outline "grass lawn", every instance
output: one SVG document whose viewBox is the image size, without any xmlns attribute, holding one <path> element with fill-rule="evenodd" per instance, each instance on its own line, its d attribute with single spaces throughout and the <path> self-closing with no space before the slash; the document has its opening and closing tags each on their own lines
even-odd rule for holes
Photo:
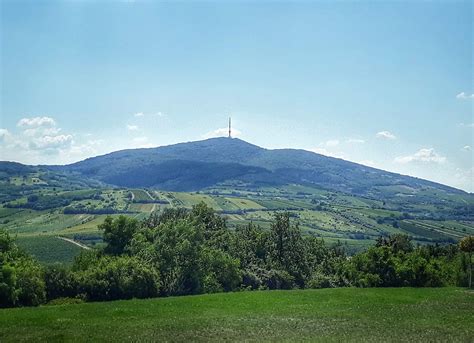
<svg viewBox="0 0 474 343">
<path fill-rule="evenodd" d="M 422 289 L 401 288 L 397 289 L 330 289 L 320 290 L 248 292 L 124 301 L 0 310 L 0 342 L 34 341 L 243 341 L 370 341 L 374 342 L 389 341 L 417 342 L 422 341 L 444 341 L 473 342 L 474 336 L 474 292 L 454 288 Z"/>
</svg>

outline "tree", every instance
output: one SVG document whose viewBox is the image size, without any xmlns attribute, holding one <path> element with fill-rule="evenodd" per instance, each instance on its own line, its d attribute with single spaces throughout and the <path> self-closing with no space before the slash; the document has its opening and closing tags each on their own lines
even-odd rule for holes
<svg viewBox="0 0 474 343">
<path fill-rule="evenodd" d="M 18 290 L 16 287 L 16 275 L 15 270 L 11 265 L 2 264 L 0 267 L 0 307 L 6 307 L 13 306 L 17 303 L 18 299 Z"/>
<path fill-rule="evenodd" d="M 309 272 L 305 257 L 306 251 L 304 241 L 298 224 L 292 225 L 290 222 L 290 215 L 287 211 L 283 213 L 276 213 L 274 217 L 274 221 L 271 226 L 271 231 L 269 241 L 270 246 L 269 250 L 272 261 L 276 268 L 283 270 L 293 277 L 296 283 L 303 288 L 305 280 L 308 276 Z"/>
<path fill-rule="evenodd" d="M 43 275 L 43 269 L 40 264 L 17 247 L 6 231 L 0 229 L 0 307 L 23 306 L 35 306 L 45 302 L 45 287 Z"/>
<path fill-rule="evenodd" d="M 388 237 L 389 238 L 379 237 L 375 245 L 379 247 L 384 246 L 390 247 L 394 253 L 404 252 L 404 253 L 413 251 L 413 245 L 409 236 L 402 234 L 395 234 Z"/>
<path fill-rule="evenodd" d="M 137 232 L 134 236 L 130 246 L 130 252 L 148 264 L 154 265 L 160 271 L 161 279 L 161 293 L 167 295 L 174 295 L 195 294 L 201 292 L 201 281 L 200 256 L 203 243 L 203 229 L 202 225 L 196 225 L 187 218 L 175 220 L 171 219 L 165 222 L 161 222 L 156 228 L 145 228 Z"/>
<path fill-rule="evenodd" d="M 204 227 L 203 233 L 204 239 L 208 245 L 218 249 L 225 250 L 229 249 L 230 238 L 229 236 L 230 232 L 226 226 L 226 220 L 221 216 L 217 215 L 213 209 L 201 201 L 201 202 L 193 206 L 190 215 L 191 219 L 194 223 L 194 225 L 198 225 Z"/>
<path fill-rule="evenodd" d="M 15 264 L 17 277 L 18 297 L 18 304 L 24 306 L 37 306 L 45 302 L 46 298 L 46 292 L 44 278 L 44 271 L 41 265 L 30 257 L 29 256 L 25 256 L 18 259 Z"/>
<path fill-rule="evenodd" d="M 113 217 L 108 216 L 103 223 L 98 226 L 98 228 L 104 231 L 103 235 L 103 239 L 107 244 L 105 251 L 110 254 L 117 255 L 123 254 L 126 246 L 130 243 L 134 233 L 138 230 L 139 226 L 139 222 L 135 219 L 131 218 L 121 215 L 116 219 L 111 218 Z"/>
<path fill-rule="evenodd" d="M 468 266 L 469 280 L 468 284 L 470 289 L 472 286 L 472 257 L 474 250 L 474 236 L 469 236 L 465 237 L 459 242 L 460 250 L 468 254 Z"/>
<path fill-rule="evenodd" d="M 18 248 L 6 231 L 0 229 L 0 307 L 23 306 L 35 306 L 40 304 L 45 301 L 45 287 L 43 277 L 43 269 L 40 264 L 27 254 Z"/>
<path fill-rule="evenodd" d="M 77 295 L 78 287 L 76 275 L 69 269 L 64 267 L 60 265 L 54 265 L 47 268 L 44 276 L 46 288 L 46 296 L 48 300 L 66 297 L 73 297 Z"/>
<path fill-rule="evenodd" d="M 137 258 L 124 255 L 122 256 L 103 256 L 96 260 L 94 264 L 89 265 L 88 268 L 77 273 L 78 284 L 79 292 L 83 293 L 91 300 L 108 300 L 157 297 L 160 285 L 159 273 L 153 266 L 149 266 Z"/>
<path fill-rule="evenodd" d="M 200 267 L 202 268 L 203 276 L 203 291 L 206 293 L 212 293 L 222 291 L 231 291 L 236 289 L 241 283 L 242 279 L 239 267 L 239 261 L 226 253 L 220 250 L 209 248 L 204 248 L 201 255 L 201 260 Z"/>
<path fill-rule="evenodd" d="M 236 229 L 233 239 L 231 250 L 232 255 L 236 257 L 240 260 L 240 264 L 243 269 L 245 269 L 251 266 L 262 265 L 265 261 L 267 256 L 266 246 L 268 235 L 268 231 L 263 231 L 260 227 L 256 227 L 253 223 L 250 223 L 245 226 L 241 226 Z"/>
</svg>

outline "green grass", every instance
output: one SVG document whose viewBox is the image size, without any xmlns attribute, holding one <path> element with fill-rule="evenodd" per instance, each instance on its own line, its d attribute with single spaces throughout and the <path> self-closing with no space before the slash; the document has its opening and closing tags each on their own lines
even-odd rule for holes
<svg viewBox="0 0 474 343">
<path fill-rule="evenodd" d="M 461 289 L 420 289 L 400 288 L 396 289 L 332 289 L 320 290 L 248 292 L 141 300 L 120 301 L 104 303 L 92 303 L 0 310 L 0 341 L 5 342 L 32 341 L 232 341 L 369 341 L 375 342 L 388 341 L 410 342 L 417 341 L 474 341 L 474 293 Z"/>
</svg>

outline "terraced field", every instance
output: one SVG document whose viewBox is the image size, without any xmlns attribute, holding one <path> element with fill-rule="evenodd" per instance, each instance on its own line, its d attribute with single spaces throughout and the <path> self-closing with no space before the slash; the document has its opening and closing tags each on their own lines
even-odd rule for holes
<svg viewBox="0 0 474 343">
<path fill-rule="evenodd" d="M 66 264 L 72 263 L 74 258 L 80 252 L 81 248 L 78 246 L 58 238 L 57 236 L 51 235 L 36 235 L 32 236 L 19 236 L 16 241 L 18 245 L 27 251 L 39 261 L 45 264 L 53 264 L 59 262 Z"/>
<path fill-rule="evenodd" d="M 10 195 L 0 208 L 0 225 L 16 236 L 21 245 L 40 259 L 48 263 L 57 258 L 59 262 L 68 262 L 81 249 L 76 245 L 66 241 L 59 242 L 55 236 L 64 236 L 90 246 L 100 244 L 101 233 L 97 227 L 108 215 L 116 216 L 124 214 L 141 220 L 147 218 L 151 213 L 163 211 L 166 207 L 182 207 L 190 209 L 201 201 L 227 218 L 228 226 L 234 227 L 251 222 L 268 230 L 274 211 L 289 211 L 293 220 L 298 221 L 302 230 L 306 233 L 322 237 L 329 243 L 343 242 L 351 252 L 370 245 L 378 236 L 399 233 L 409 234 L 417 243 L 438 242 L 454 242 L 467 235 L 474 234 L 474 223 L 468 220 L 435 220 L 422 216 L 432 205 L 428 203 L 418 206 L 408 213 L 406 209 L 398 207 L 393 203 L 357 197 L 299 185 L 289 185 L 278 188 L 272 187 L 264 187 L 256 189 L 232 188 L 221 186 L 198 192 L 169 192 L 152 189 L 127 189 L 109 188 L 77 189 L 53 187 L 44 184 L 39 174 L 25 179 L 26 183 L 34 185 L 32 191 Z M 23 180 L 16 178 L 9 180 L 15 185 Z M 47 209 L 37 210 L 38 204 Z M 395 193 L 399 189 L 389 189 Z M 52 201 L 58 206 L 50 206 Z M 69 253 L 64 252 L 69 248 Z"/>
</svg>

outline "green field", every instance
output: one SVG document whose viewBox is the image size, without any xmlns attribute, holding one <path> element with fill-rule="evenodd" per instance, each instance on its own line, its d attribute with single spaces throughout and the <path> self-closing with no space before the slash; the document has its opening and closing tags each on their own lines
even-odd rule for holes
<svg viewBox="0 0 474 343">
<path fill-rule="evenodd" d="M 268 230 L 275 211 L 289 211 L 293 220 L 298 222 L 303 232 L 323 238 L 330 244 L 340 241 L 346 245 L 348 251 L 354 252 L 370 245 L 379 237 L 399 233 L 410 235 L 415 243 L 423 244 L 432 243 L 454 243 L 468 235 L 474 235 L 474 222 L 469 216 L 459 220 L 453 209 L 463 205 L 472 205 L 472 198 L 441 197 L 435 207 L 432 196 L 424 202 L 424 195 L 418 203 L 400 202 L 397 196 L 393 195 L 391 200 L 383 201 L 359 197 L 313 187 L 291 184 L 278 187 L 259 187 L 249 188 L 236 185 L 222 185 L 197 192 L 171 192 L 149 188 L 129 189 L 100 186 L 92 188 L 88 185 L 69 183 L 75 179 L 60 179 L 54 182 L 44 173 L 37 172 L 0 179 L 1 190 L 0 195 L 0 228 L 6 229 L 12 236 L 17 236 L 20 244 L 41 261 L 51 261 L 52 256 L 62 257 L 57 262 L 70 262 L 70 258 L 78 253 L 77 246 L 70 243 L 46 245 L 47 241 L 56 242 L 55 236 L 69 237 L 91 247 L 100 241 L 101 233 L 97 227 L 109 215 L 116 216 L 123 214 L 141 220 L 147 218 L 152 212 L 160 212 L 169 207 L 183 207 L 189 209 L 202 201 L 227 219 L 228 226 L 232 228 L 252 222 Z M 410 190 L 391 187 L 382 189 L 391 194 Z"/>
<path fill-rule="evenodd" d="M 53 264 L 59 261 L 66 264 L 72 263 L 74 259 L 80 252 L 81 248 L 76 245 L 70 243 L 60 239 L 55 236 L 47 235 L 43 236 L 39 235 L 40 236 L 21 236 L 16 239 L 16 244 L 30 253 L 35 258 L 39 261 L 45 264 Z"/>
<path fill-rule="evenodd" d="M 432 289 L 394 288 L 386 289 L 361 289 L 348 288 L 340 289 L 248 292 L 138 300 L 49 306 L 0 310 L 0 342 L 35 341 L 251 341 L 357 341 L 386 342 L 445 341 L 470 342 L 474 341 L 474 292 L 452 288 Z"/>
</svg>

